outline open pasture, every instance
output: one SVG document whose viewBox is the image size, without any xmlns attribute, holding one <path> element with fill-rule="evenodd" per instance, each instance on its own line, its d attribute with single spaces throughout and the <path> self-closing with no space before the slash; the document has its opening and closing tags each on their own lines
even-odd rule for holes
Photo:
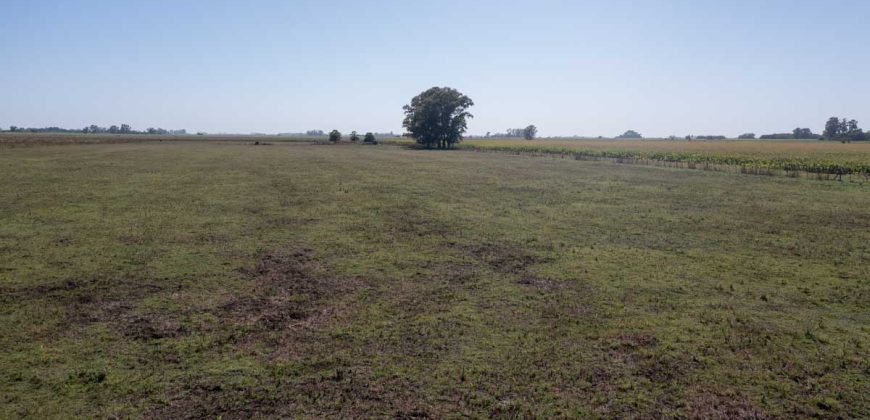
<svg viewBox="0 0 870 420">
<path fill-rule="evenodd" d="M 466 151 L 437 152 L 389 146 L 323 145 L 288 143 L 260 146 L 230 142 L 191 141 L 0 148 L 0 412 L 3 417 L 249 417 L 253 416 L 504 417 L 746 418 L 811 416 L 870 418 L 870 282 L 870 196 L 866 184 L 734 174 Z M 685 152 L 750 153 L 754 143 L 674 143 Z M 815 156 L 815 143 L 784 144 L 773 150 L 795 156 Z M 571 149 L 571 142 L 471 142 L 465 145 L 542 145 Z M 843 156 L 868 157 L 864 145 L 825 145 Z M 651 153 L 668 142 L 619 142 Z M 606 150 L 605 142 L 581 142 L 583 149 Z"/>
</svg>

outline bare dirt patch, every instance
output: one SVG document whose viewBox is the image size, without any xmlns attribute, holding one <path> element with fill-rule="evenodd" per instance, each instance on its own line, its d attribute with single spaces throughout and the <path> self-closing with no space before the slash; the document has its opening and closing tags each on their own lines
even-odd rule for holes
<svg viewBox="0 0 870 420">
<path fill-rule="evenodd" d="M 625 366 L 632 375 L 645 378 L 654 383 L 670 383 L 685 374 L 688 362 L 677 360 L 658 351 L 659 341 L 655 335 L 645 332 L 634 332 L 621 335 L 611 347 L 610 354 L 613 360 L 618 361 Z"/>
<path fill-rule="evenodd" d="M 125 308 L 125 310 L 114 324 L 123 334 L 129 338 L 140 340 L 152 340 L 164 338 L 174 338 L 184 335 L 189 332 L 180 322 L 170 317 L 153 314 L 140 315 L 132 313 L 132 308 Z"/>
<path fill-rule="evenodd" d="M 366 368 L 333 369 L 306 378 L 274 377 L 263 380 L 255 387 L 228 386 L 206 381 L 194 385 L 187 393 L 176 398 L 170 398 L 167 405 L 154 409 L 146 415 L 150 418 L 213 418 L 238 419 L 256 417 L 278 417 L 357 418 L 369 417 L 406 419 L 417 418 L 431 418 L 434 410 L 419 393 L 420 386 L 408 380 L 394 377 L 378 377 Z"/>
<path fill-rule="evenodd" d="M 736 419 L 765 419 L 770 418 L 760 410 L 744 395 L 729 393 L 712 389 L 699 388 L 691 389 L 684 401 L 686 405 L 685 413 L 688 418 L 695 419 L 711 419 L 715 420 Z"/>
<path fill-rule="evenodd" d="M 132 234 L 125 234 L 120 236 L 119 236 L 118 240 L 122 243 L 126 245 L 136 245 L 141 244 L 145 242 L 145 238 L 141 236 Z"/>
<path fill-rule="evenodd" d="M 251 279 L 249 294 L 233 297 L 218 309 L 217 315 L 235 325 L 242 326 L 262 331 L 279 330 L 308 321 L 317 314 L 322 302 L 347 291 L 350 282 L 340 282 L 327 271 L 307 248 L 285 254 L 274 252 L 264 254 L 253 269 L 240 270 Z"/>
<path fill-rule="evenodd" d="M 526 269 L 534 265 L 545 263 L 550 261 L 550 259 L 532 254 L 517 244 L 507 244 L 487 242 L 472 244 L 459 247 L 463 254 L 467 255 L 478 261 L 482 262 L 494 271 L 504 274 L 515 274 L 524 273 Z"/>
<path fill-rule="evenodd" d="M 270 374 L 258 378 L 255 386 L 243 386 L 201 378 L 168 392 L 168 405 L 156 408 L 147 415 L 156 418 L 193 418 L 214 417 L 233 418 L 301 416 L 353 417 L 368 416 L 403 418 L 428 418 L 431 409 L 418 394 L 419 386 L 406 378 L 384 377 L 374 374 L 363 361 L 347 356 L 364 350 L 349 351 L 354 345 L 344 335 L 328 333 L 334 325 L 350 321 L 354 312 L 352 294 L 368 286 L 363 278 L 344 279 L 337 277 L 307 248 L 288 253 L 274 252 L 263 254 L 254 268 L 240 270 L 251 280 L 247 292 L 234 297 L 213 311 L 224 328 L 234 331 L 237 339 L 234 344 L 242 352 L 256 348 L 268 364 L 292 362 L 306 368 L 293 374 Z"/>
<path fill-rule="evenodd" d="M 186 333 L 177 320 L 178 314 L 170 314 L 150 312 L 138 314 L 137 309 L 142 300 L 181 286 L 170 287 L 169 285 L 152 283 L 129 278 L 118 278 L 112 280 L 92 282 L 72 293 L 56 296 L 67 308 L 67 322 L 72 326 L 84 326 L 95 323 L 105 323 L 113 330 L 128 338 L 138 340 L 150 340 L 168 337 L 176 337 Z"/>
<path fill-rule="evenodd" d="M 0 289 L 0 302 L 5 303 L 42 301 L 46 304 L 61 309 L 64 315 L 54 327 L 52 334 L 79 334 L 83 328 L 96 323 L 105 324 L 120 335 L 130 339 L 141 340 L 150 340 L 168 337 L 177 337 L 187 332 L 178 320 L 179 314 L 174 313 L 138 312 L 137 308 L 142 300 L 158 294 L 178 289 L 179 285 L 149 282 L 129 277 L 101 277 L 85 280 L 66 280 L 52 284 L 37 285 L 29 287 Z"/>
<path fill-rule="evenodd" d="M 633 349 L 657 346 L 658 340 L 654 335 L 647 333 L 634 332 L 632 333 L 623 334 L 618 341 L 617 348 L 629 350 Z"/>
<path fill-rule="evenodd" d="M 448 224 L 437 220 L 433 217 L 427 214 L 426 210 L 414 205 L 401 205 L 388 210 L 386 215 L 390 221 L 388 229 L 390 229 L 395 236 L 408 239 L 417 240 L 413 238 L 430 237 L 447 237 L 454 232 L 454 228 Z"/>
<path fill-rule="evenodd" d="M 607 402 L 601 405 L 600 412 L 609 417 L 620 417 L 629 415 L 637 408 L 619 398 L 625 391 L 628 383 L 652 383 L 661 388 L 669 389 L 668 395 L 674 395 L 684 384 L 688 367 L 686 362 L 669 355 L 659 347 L 659 341 L 656 336 L 648 332 L 632 332 L 613 337 L 602 337 L 598 345 L 602 347 L 598 352 L 602 357 L 590 373 L 589 382 L 607 396 Z M 658 401 L 658 406 L 645 415 L 654 418 L 667 417 L 680 408 L 680 403 L 671 399 Z"/>
<path fill-rule="evenodd" d="M 529 274 L 522 277 L 517 283 L 530 289 L 545 292 L 554 292 L 564 288 L 564 284 L 556 281 L 550 278 Z"/>
<path fill-rule="evenodd" d="M 18 288 L 6 287 L 0 287 L 0 302 L 10 302 L 23 299 L 30 299 L 47 295 L 51 295 L 61 291 L 71 291 L 80 287 L 82 283 L 72 280 L 66 280 L 52 284 L 47 284 L 32 286 Z"/>
</svg>

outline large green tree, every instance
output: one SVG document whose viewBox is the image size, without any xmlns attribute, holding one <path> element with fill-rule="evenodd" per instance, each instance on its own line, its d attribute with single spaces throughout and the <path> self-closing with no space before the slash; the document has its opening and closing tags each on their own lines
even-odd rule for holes
<svg viewBox="0 0 870 420">
<path fill-rule="evenodd" d="M 841 127 L 839 118 L 835 117 L 830 117 L 826 123 L 824 132 L 823 133 L 824 136 L 829 139 L 834 139 L 838 138 L 840 134 L 844 131 Z"/>
<path fill-rule="evenodd" d="M 433 87 L 412 98 L 411 103 L 403 107 L 405 115 L 403 125 L 416 141 L 427 148 L 447 149 L 460 142 L 467 128 L 467 118 L 474 118 L 467 110 L 473 105 L 473 101 L 467 96 L 452 88 L 446 87 Z"/>
</svg>

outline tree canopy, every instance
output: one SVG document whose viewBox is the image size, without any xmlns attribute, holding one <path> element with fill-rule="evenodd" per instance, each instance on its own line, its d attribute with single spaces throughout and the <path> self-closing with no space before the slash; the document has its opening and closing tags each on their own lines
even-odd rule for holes
<svg viewBox="0 0 870 420">
<path fill-rule="evenodd" d="M 403 107 L 405 115 L 403 125 L 416 141 L 427 148 L 449 149 L 462 140 L 463 135 L 467 128 L 467 118 L 474 118 L 467 110 L 473 105 L 473 101 L 467 96 L 452 88 L 446 87 L 433 87 L 412 98 L 411 103 Z"/>
<path fill-rule="evenodd" d="M 867 139 L 867 135 L 862 129 L 858 127 L 858 123 L 855 119 L 849 120 L 845 118 L 839 119 L 836 117 L 830 117 L 826 123 L 824 133 L 825 138 L 833 140 L 854 140 L 858 141 Z"/>
<path fill-rule="evenodd" d="M 534 125 L 530 125 L 523 129 L 523 137 L 527 140 L 531 140 L 535 138 L 537 134 L 537 127 Z"/>
<path fill-rule="evenodd" d="M 329 141 L 330 141 L 335 143 L 340 141 L 342 136 L 340 132 L 337 130 L 332 130 L 329 134 Z"/>
</svg>

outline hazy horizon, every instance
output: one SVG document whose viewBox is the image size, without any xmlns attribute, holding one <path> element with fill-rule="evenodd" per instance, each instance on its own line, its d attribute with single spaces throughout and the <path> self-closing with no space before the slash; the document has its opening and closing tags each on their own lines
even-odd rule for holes
<svg viewBox="0 0 870 420">
<path fill-rule="evenodd" d="M 535 123 L 541 136 L 615 136 L 631 128 L 649 137 L 787 132 L 802 126 L 820 133 L 828 116 L 848 117 L 870 126 L 870 56 L 864 47 L 870 39 L 870 2 L 842 0 L 835 1 L 635 2 L 465 2 L 457 1 L 419 2 L 263 1 L 251 5 L 229 2 L 12 1 L 4 3 L 0 17 L 0 90 L 6 100 L 0 101 L 0 126 L 58 126 L 67 128 L 128 123 L 138 130 L 151 126 L 195 132 L 261 133 L 300 132 L 312 129 L 350 131 L 401 132 L 402 108 L 416 94 L 432 86 L 452 86 L 474 99 L 468 134 L 479 135 Z"/>
</svg>

